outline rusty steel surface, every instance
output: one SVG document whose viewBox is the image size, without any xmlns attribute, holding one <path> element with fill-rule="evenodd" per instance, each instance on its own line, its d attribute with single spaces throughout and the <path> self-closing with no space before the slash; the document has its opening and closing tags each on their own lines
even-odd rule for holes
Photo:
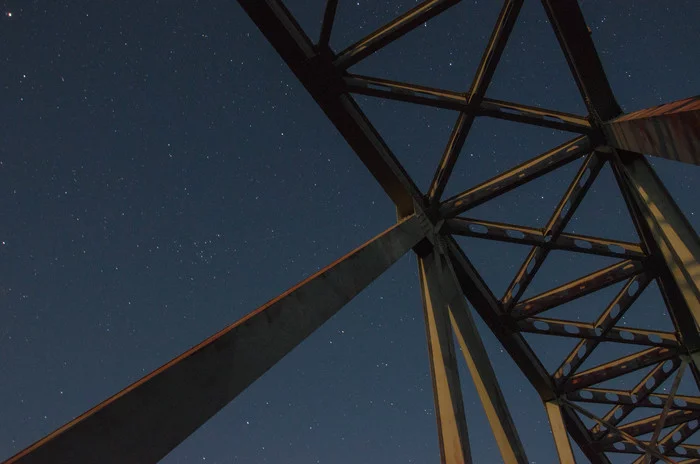
<svg viewBox="0 0 700 464">
<path fill-rule="evenodd" d="M 691 164 L 700 165 L 700 96 L 693 97 L 627 114 L 605 123 L 604 128 L 609 144 L 615 148 L 674 160 Z"/>
<path fill-rule="evenodd" d="M 240 4 L 396 205 L 400 223 L 307 280 L 10 459 L 9 463 L 91 462 L 156 462 L 261 375 L 411 248 L 418 256 L 441 461 L 452 464 L 473 462 L 459 377 L 455 335 L 505 463 L 529 462 L 467 303 L 489 328 L 543 401 L 559 462 L 574 463 L 574 442 L 591 463 L 604 464 L 625 455 L 632 462 L 700 462 L 699 447 L 686 443 L 700 427 L 700 397 L 675 393 L 683 378 L 700 383 L 700 241 L 644 157 L 644 153 L 700 165 L 700 100 L 696 97 L 622 116 L 576 0 L 542 0 L 543 4 L 589 113 L 577 115 L 484 97 L 523 1 L 506 0 L 471 85 L 449 90 L 354 74 L 347 69 L 432 18 L 448 11 L 458 0 L 427 0 L 343 50 L 336 53 L 328 46 L 338 2 L 327 0 L 318 43 L 309 38 L 280 0 L 239 0 Z M 422 193 L 356 102 L 354 93 L 459 111 L 429 188 Z M 452 197 L 441 198 L 473 121 L 481 116 L 570 131 L 574 138 Z M 581 165 L 543 228 L 470 218 L 468 211 L 577 159 Z M 629 242 L 564 232 L 567 225 L 605 165 L 611 167 L 641 241 Z M 530 246 L 530 251 L 502 297 L 496 296 L 455 239 L 458 235 Z M 617 258 L 613 264 L 528 298 L 524 294 L 552 250 Z M 646 287 L 657 283 L 673 324 L 673 331 L 649 330 L 620 324 Z M 620 288 L 603 308 L 590 307 L 591 322 L 549 316 L 548 311 L 618 283 Z M 549 371 L 523 335 L 578 338 L 574 348 L 561 353 L 557 367 Z M 593 361 L 610 341 L 637 349 L 607 362 Z M 193 380 L 192 373 L 201 373 L 208 381 Z M 615 380 L 615 389 L 601 383 Z M 193 401 L 182 405 L 183 394 Z"/>
</svg>

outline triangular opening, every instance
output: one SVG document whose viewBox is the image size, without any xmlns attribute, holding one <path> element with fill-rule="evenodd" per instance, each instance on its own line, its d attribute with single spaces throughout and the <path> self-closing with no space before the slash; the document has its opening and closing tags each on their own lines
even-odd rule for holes
<svg viewBox="0 0 700 464">
<path fill-rule="evenodd" d="M 495 75 L 487 96 L 504 100 L 583 115 L 588 114 L 563 53 L 542 6 L 539 2 L 524 2 L 520 14 Z"/>
<path fill-rule="evenodd" d="M 457 354 L 457 361 L 467 423 L 468 434 L 470 443 L 479 443 L 479 446 L 471 446 L 472 459 L 477 462 L 499 462 L 501 458 L 497 444 L 484 409 L 482 405 L 469 370 L 468 369 L 457 340 L 454 340 Z"/>
<path fill-rule="evenodd" d="M 565 337 L 548 335 L 533 333 L 523 333 L 524 338 L 531 347 L 538 357 L 547 371 L 551 373 L 555 372 L 560 366 L 563 360 L 563 353 L 567 354 L 572 351 L 580 339 L 572 337 Z"/>
<path fill-rule="evenodd" d="M 676 394 L 682 396 L 689 396 L 700 397 L 700 390 L 698 386 L 694 376 L 689 365 L 685 370 L 685 371 L 681 380 Z"/>
<path fill-rule="evenodd" d="M 567 232 L 614 240 L 626 241 L 636 243 L 640 241 L 628 210 L 608 162 L 603 167 L 571 219 L 565 230 Z"/>
<path fill-rule="evenodd" d="M 637 299 L 618 322 L 617 327 L 622 328 L 628 327 L 641 329 L 674 332 L 675 330 L 673 323 L 669 315 L 664 301 L 659 289 L 656 281 L 654 280 L 647 286 Z"/>
<path fill-rule="evenodd" d="M 453 125 L 457 118 L 457 112 L 399 101 L 357 95 L 355 99 L 399 161 L 422 192 L 427 191 L 440 161 L 443 149 L 447 143 Z"/>
<path fill-rule="evenodd" d="M 556 453 L 553 441 L 549 440 L 541 440 L 542 432 L 551 433 L 545 409 L 543 408 L 540 396 L 521 371 L 500 342 L 493 334 L 485 323 L 472 311 L 474 320 L 487 352 L 517 431 L 530 462 L 547 462 L 548 458 Z M 499 455 L 497 459 L 487 460 L 474 459 L 475 462 L 503 462 Z M 473 439 L 470 434 L 471 443 L 479 443 Z M 469 399 L 465 398 L 465 403 L 470 403 Z M 467 415 L 471 408 L 467 407 Z M 469 381 L 462 378 L 462 382 Z"/>
<path fill-rule="evenodd" d="M 485 2 L 484 6 L 466 2 L 461 2 L 416 28 L 397 40 L 389 44 L 350 68 L 351 73 L 361 74 L 460 92 L 467 92 L 478 67 L 482 53 L 486 49 L 491 32 L 499 13 L 501 5 L 497 2 Z"/>
<path fill-rule="evenodd" d="M 463 213 L 463 216 L 536 228 L 543 228 L 549 220 L 558 203 L 565 193 L 570 181 L 574 178 L 580 166 L 581 161 L 575 161 L 559 168 L 553 172 L 535 179 L 527 183 Z"/>
<path fill-rule="evenodd" d="M 445 191 L 444 197 L 449 198 L 513 168 L 574 138 L 570 133 L 516 122 L 492 118 L 478 117 L 473 123 Z M 547 175 L 551 191 L 558 192 L 566 188 L 573 178 L 573 172 L 556 170 Z M 553 196 L 548 209 L 542 211 L 542 215 L 548 218 L 561 196 Z M 543 198 L 527 203 L 521 203 L 520 207 L 535 208 L 544 207 Z M 541 197 L 544 192 L 539 191 Z M 551 196 L 545 193 L 545 197 Z"/>
<path fill-rule="evenodd" d="M 518 244 L 461 236 L 454 236 L 456 240 L 468 258 L 476 268 L 493 293 L 498 297 L 504 293 L 510 283 L 511 277 L 523 263 L 529 251 L 529 247 Z"/>
<path fill-rule="evenodd" d="M 523 295 L 523 300 L 568 283 L 620 261 L 619 259 L 615 258 L 557 250 L 550 252 Z M 594 307 L 598 308 L 604 308 L 610 300 L 601 299 Z M 591 295 L 597 295 L 597 291 Z"/>
</svg>

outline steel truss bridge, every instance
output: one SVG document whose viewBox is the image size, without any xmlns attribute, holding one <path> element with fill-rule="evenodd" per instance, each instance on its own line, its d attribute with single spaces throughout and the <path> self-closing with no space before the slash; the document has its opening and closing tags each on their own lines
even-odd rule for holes
<svg viewBox="0 0 700 464">
<path fill-rule="evenodd" d="M 700 397 L 675 394 L 684 375 L 700 383 L 700 240 L 645 158 L 655 156 L 700 166 L 700 100 L 698 96 L 624 115 L 615 99 L 576 0 L 541 0 L 589 114 L 577 115 L 487 98 L 485 94 L 524 1 L 505 0 L 469 90 L 453 91 L 352 74 L 347 69 L 454 5 L 460 0 L 427 0 L 342 51 L 333 51 L 329 45 L 338 0 L 327 0 L 319 38 L 310 39 L 280 0 L 238 0 L 242 6 L 397 207 L 398 223 L 292 288 L 9 459 L 6 463 L 152 463 L 160 460 L 306 338 L 409 250 L 417 255 L 426 326 L 441 462 L 451 464 L 472 462 L 453 336 L 457 339 L 505 463 L 529 463 L 467 303 L 482 318 L 543 400 L 560 463 L 574 463 L 573 441 L 592 464 L 609 464 L 613 453 L 625 453 L 633 463 L 700 463 L 700 446 L 686 443 L 700 429 Z M 354 93 L 458 111 L 458 116 L 428 190 L 422 193 L 353 99 Z M 563 130 L 576 134 L 571 140 L 452 197 L 444 199 L 443 192 L 474 121 L 482 116 Z M 583 163 L 543 229 L 472 219 L 468 211 L 577 159 Z M 640 239 L 639 244 L 568 233 L 564 229 L 605 164 L 611 167 Z M 532 248 L 501 298 L 493 294 L 455 239 L 456 235 L 528 245 Z M 522 296 L 552 249 L 619 258 L 617 263 L 528 299 Z M 676 329 L 672 332 L 635 329 L 617 324 L 644 289 L 655 280 Z M 546 311 L 620 282 L 623 286 L 592 324 L 548 317 Z M 523 332 L 578 338 L 578 342 L 553 372 L 548 371 L 523 336 Z M 583 364 L 603 342 L 630 343 L 640 349 L 630 355 L 581 370 Z M 620 389 L 601 388 L 598 384 L 649 368 L 641 380 Z M 624 420 L 639 408 L 654 408 L 653 415 L 629 422 Z M 584 407 L 588 403 L 608 405 L 607 413 L 597 416 Z M 672 386 L 663 394 L 658 387 L 668 380 Z"/>
</svg>

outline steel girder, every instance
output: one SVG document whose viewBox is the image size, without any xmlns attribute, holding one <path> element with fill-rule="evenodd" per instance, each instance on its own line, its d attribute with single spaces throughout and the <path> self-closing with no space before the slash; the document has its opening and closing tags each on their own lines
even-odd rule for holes
<svg viewBox="0 0 700 464">
<path fill-rule="evenodd" d="M 337 54 L 329 46 L 338 0 L 327 0 L 318 43 L 310 40 L 280 0 L 238 0 L 245 10 L 397 206 L 398 224 L 306 280 L 6 461 L 10 463 L 87 462 L 156 462 L 234 398 L 410 249 L 417 252 L 442 463 L 472 462 L 452 335 L 456 335 L 505 463 L 527 463 L 525 452 L 470 312 L 467 301 L 488 326 L 543 400 L 560 462 L 574 463 L 573 440 L 591 463 L 610 463 L 609 453 L 631 454 L 633 462 L 700 462 L 700 447 L 685 443 L 700 427 L 700 397 L 676 394 L 684 372 L 690 371 L 696 383 L 700 380 L 700 270 L 700 241 L 641 153 L 698 164 L 698 97 L 622 116 L 576 0 L 546 0 L 542 2 L 590 114 L 577 115 L 487 98 L 486 92 L 523 1 L 506 0 L 469 90 L 447 90 L 352 74 L 348 68 L 455 4 L 458 0 L 427 0 Z M 428 192 L 421 192 L 353 99 L 355 93 L 459 111 L 458 117 Z M 579 136 L 449 199 L 440 198 L 475 118 L 484 116 L 570 131 Z M 467 218 L 459 215 L 572 161 L 584 158 L 580 168 L 546 226 L 541 229 Z M 605 163 L 611 165 L 641 240 L 633 243 L 563 232 Z M 527 245 L 532 249 L 501 299 L 493 294 L 454 237 L 460 235 Z M 622 261 L 526 300 L 521 297 L 552 249 L 618 258 Z M 675 326 L 675 332 L 638 329 L 617 325 L 644 290 L 656 280 Z M 619 282 L 625 283 L 592 323 L 548 317 L 539 314 Z M 527 333 L 579 338 L 579 342 L 554 371 L 548 371 L 523 336 Z M 593 352 L 609 341 L 640 346 L 637 352 L 581 370 Z M 610 405 L 608 412 L 600 416 L 586 409 L 587 404 Z M 647 408 L 656 408 L 656 413 L 632 420 Z M 612 389 L 601 383 L 615 380 L 623 385 Z M 666 381 L 673 382 L 669 390 L 661 389 Z"/>
</svg>

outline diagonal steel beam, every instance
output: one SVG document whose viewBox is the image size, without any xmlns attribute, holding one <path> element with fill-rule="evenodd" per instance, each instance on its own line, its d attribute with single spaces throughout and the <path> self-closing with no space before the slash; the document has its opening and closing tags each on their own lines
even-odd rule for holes
<svg viewBox="0 0 700 464">
<path fill-rule="evenodd" d="M 423 217 L 413 216 L 404 220 L 241 319 L 166 364 L 42 439 L 9 460 L 7 464 L 70 462 L 129 463 L 155 463 L 161 459 L 280 360 L 427 235 L 428 228 Z"/>
<path fill-rule="evenodd" d="M 527 464 L 528 461 L 522 444 L 487 353 L 473 320 L 463 293 L 459 289 L 459 283 L 449 260 L 443 253 L 443 247 L 440 245 L 439 264 L 441 290 L 449 309 L 449 314 L 454 333 L 459 344 L 463 355 L 500 451 L 503 461 L 508 464 Z"/>
<path fill-rule="evenodd" d="M 603 451 L 596 448 L 589 431 L 575 412 L 560 400 L 559 401 L 562 407 L 563 418 L 569 434 L 574 440 L 591 464 L 611 464 L 610 460 Z"/>
<path fill-rule="evenodd" d="M 517 332 L 511 324 L 505 323 L 505 315 L 497 300 L 459 246 L 455 242 L 450 236 L 446 241 L 448 253 L 463 293 L 524 374 L 545 402 L 555 398 L 554 385 L 549 375 L 541 362 L 524 339 L 522 335 Z"/>
<path fill-rule="evenodd" d="M 338 0 L 326 0 L 320 35 L 318 43 L 319 47 L 328 48 L 337 7 L 338 3 Z"/>
<path fill-rule="evenodd" d="M 563 464 L 576 464 L 575 460 L 564 417 L 563 407 L 559 401 L 554 400 L 544 402 L 545 408 L 554 440 L 559 462 Z"/>
<path fill-rule="evenodd" d="M 440 212 L 443 217 L 453 217 L 526 183 L 587 154 L 591 149 L 591 143 L 588 137 L 580 136 L 540 155 L 484 182 L 475 187 L 446 200 L 440 205 Z"/>
<path fill-rule="evenodd" d="M 595 48 L 594 44 L 577 0 L 542 0 L 543 5 L 581 93 L 592 116 L 599 120 L 608 120 L 618 116 L 622 112 L 616 101 Z"/>
<path fill-rule="evenodd" d="M 523 332 L 535 333 L 568 337 L 584 339 L 595 339 L 601 341 L 653 346 L 664 346 L 672 348 L 679 348 L 678 341 L 674 333 L 640 329 L 629 327 L 612 327 L 604 335 L 601 329 L 592 324 L 575 321 L 547 318 L 533 317 L 519 321 L 518 325 Z"/>
<path fill-rule="evenodd" d="M 629 391 L 603 388 L 587 388 L 567 393 L 566 398 L 573 401 L 617 405 L 634 405 L 635 407 L 660 408 L 669 400 L 669 395 L 663 394 L 651 394 L 642 399 L 636 395 Z M 673 396 L 673 409 L 686 410 L 700 410 L 700 397 L 680 395 Z"/>
<path fill-rule="evenodd" d="M 378 50 L 399 38 L 450 7 L 457 4 L 461 0 L 426 0 L 410 10 L 339 53 L 334 63 L 339 69 L 347 69 Z"/>
<path fill-rule="evenodd" d="M 681 362 L 679 357 L 674 357 L 664 363 L 660 363 L 649 371 L 630 392 L 638 401 L 633 404 L 619 404 L 608 411 L 602 419 L 614 425 L 619 423 L 623 420 L 636 409 L 637 405 L 643 402 L 667 380 L 680 365 Z M 592 434 L 596 439 L 600 439 L 605 433 L 598 424 L 591 429 Z"/>
<path fill-rule="evenodd" d="M 592 133 L 592 127 L 589 121 L 585 117 L 563 112 L 515 103 L 492 99 L 484 98 L 479 109 L 479 115 L 555 129 L 585 134 Z"/>
<path fill-rule="evenodd" d="M 600 334 L 604 335 L 615 326 L 632 304 L 649 284 L 651 278 L 646 272 L 632 277 L 622 288 L 594 323 L 595 328 L 598 329 Z M 578 369 L 599 345 L 601 340 L 589 339 L 587 340 L 582 340 L 572 349 L 570 353 L 553 375 L 554 380 L 558 384 L 565 383 Z"/>
<path fill-rule="evenodd" d="M 700 165 L 700 95 L 690 98 L 623 115 L 604 124 L 603 128 L 609 145 L 623 150 L 665 158 L 691 164 Z"/>
<path fill-rule="evenodd" d="M 511 224 L 461 217 L 447 219 L 444 224 L 445 230 L 454 235 L 467 236 L 491 240 L 528 245 L 550 249 L 564 250 L 596 255 L 639 260 L 644 260 L 646 256 L 639 244 L 576 234 L 561 233 L 554 239 L 544 234 L 541 229 Z"/>
<path fill-rule="evenodd" d="M 475 117 L 472 108 L 477 109 L 486 92 L 514 25 L 523 2 L 523 0 L 505 0 L 486 49 L 482 57 L 467 97 L 467 107 L 469 111 L 460 113 L 454 127 L 428 191 L 429 203 L 438 205 L 450 177 Z"/>
<path fill-rule="evenodd" d="M 659 286 L 678 331 L 691 354 L 696 367 L 700 364 L 700 334 L 697 329 L 700 322 L 700 239 L 644 157 L 630 152 L 619 151 L 613 161 L 613 169 L 622 190 L 640 236 L 653 257 L 652 263 L 658 271 Z"/>
<path fill-rule="evenodd" d="M 564 400 L 568 406 L 583 415 L 596 422 L 600 426 L 605 426 L 617 437 L 617 441 L 624 441 L 632 444 L 667 463 L 674 464 L 674 462 L 651 447 L 646 443 L 635 438 L 635 436 L 640 434 L 630 433 L 630 429 L 625 428 L 625 426 L 617 427 L 599 418 L 595 415 L 583 408 L 567 400 Z"/>
<path fill-rule="evenodd" d="M 601 153 L 595 151 L 587 156 L 549 220 L 543 231 L 545 243 L 558 241 L 562 232 L 573 216 L 577 208 L 597 177 L 605 162 Z M 511 310 L 525 292 L 549 254 L 550 248 L 534 247 L 530 252 L 505 291 L 502 301 L 507 310 Z M 575 241 L 573 245 L 579 245 Z"/>
<path fill-rule="evenodd" d="M 642 272 L 644 268 L 641 262 L 626 260 L 600 270 L 518 303 L 513 309 L 513 317 L 520 319 L 531 317 L 542 312 L 586 295 L 626 279 Z"/>
<path fill-rule="evenodd" d="M 637 436 L 652 433 L 662 417 L 662 413 L 617 426 L 618 429 L 632 436 Z M 700 411 L 676 410 L 671 410 L 666 416 L 665 426 L 673 426 L 700 418 Z M 614 436 L 614 434 L 608 434 L 606 437 L 598 442 L 601 446 L 619 441 L 619 438 Z"/>
<path fill-rule="evenodd" d="M 660 347 L 653 347 L 600 365 L 581 372 L 573 376 L 566 384 L 562 385 L 562 391 L 567 392 L 588 387 L 595 384 L 630 373 L 648 366 L 670 359 L 676 355 L 676 351 L 670 348 Z"/>
<path fill-rule="evenodd" d="M 396 205 L 400 217 L 406 216 L 414 211 L 414 204 L 421 205 L 423 196 L 388 147 L 352 98 L 343 92 L 344 85 L 342 72 L 333 64 L 331 54 L 326 50 L 318 51 L 280 0 L 239 0 L 239 3 L 311 95 L 327 116 Z"/>
<path fill-rule="evenodd" d="M 357 75 L 350 75 L 344 78 L 345 87 L 348 92 L 372 96 L 433 107 L 459 111 L 484 116 L 583 134 L 591 134 L 593 129 L 589 121 L 584 117 L 568 113 L 483 97 L 479 106 L 469 104 L 470 94 L 441 89 L 380 78 Z"/>
<path fill-rule="evenodd" d="M 424 310 L 432 382 L 441 457 L 441 464 L 460 464 L 472 462 L 471 458 L 466 419 L 449 315 L 449 300 L 444 296 L 441 286 L 441 264 L 439 255 L 433 251 L 426 255 L 418 257 L 419 276 Z"/>
</svg>

